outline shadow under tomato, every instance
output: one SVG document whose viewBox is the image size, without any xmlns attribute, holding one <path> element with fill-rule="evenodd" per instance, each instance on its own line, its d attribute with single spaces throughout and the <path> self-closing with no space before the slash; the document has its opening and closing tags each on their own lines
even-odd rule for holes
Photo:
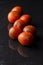
<svg viewBox="0 0 43 65">
<path fill-rule="evenodd" d="M 42 45 L 40 43 L 42 39 L 42 37 L 41 39 L 38 35 L 37 37 L 36 35 L 35 40 L 31 46 L 26 46 L 28 47 L 20 45 L 18 41 L 16 40 L 9 39 L 9 48 L 14 51 L 15 51 L 21 56 L 27 58 L 28 57 L 32 57 L 37 54 L 38 51 L 38 54 L 40 49 L 38 48 L 43 48 L 39 46 Z M 41 51 L 40 50 L 40 52 L 41 52 Z M 34 55 L 33 56 L 33 54 L 34 54 Z"/>
<path fill-rule="evenodd" d="M 28 46 L 28 47 L 36 49 L 40 49 L 43 48 L 43 42 L 42 44 L 43 38 L 42 36 L 40 36 L 36 35 L 32 44 L 33 45 Z"/>
<path fill-rule="evenodd" d="M 17 51 L 19 54 L 20 55 L 24 57 L 29 57 L 29 55 L 28 50 L 29 52 L 28 48 L 24 47 L 23 46 L 19 44 L 17 40 L 14 40 L 10 39 L 9 42 L 9 48 L 13 51 Z"/>
</svg>

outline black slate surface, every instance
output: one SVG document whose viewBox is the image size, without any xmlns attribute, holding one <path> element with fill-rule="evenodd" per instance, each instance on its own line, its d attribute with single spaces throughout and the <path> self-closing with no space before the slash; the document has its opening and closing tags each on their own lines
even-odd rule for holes
<svg viewBox="0 0 43 65">
<path fill-rule="evenodd" d="M 41 0 L 37 1 L 39 0 L 0 0 L 0 65 L 43 65 L 43 1 Z M 12 8 L 13 7 L 17 5 L 19 5 L 23 7 L 23 12 L 26 13 L 30 14 L 32 16 L 32 20 L 31 24 L 35 25 L 37 28 L 36 34 L 37 36 L 34 42 L 34 46 L 33 44 L 32 47 L 25 47 L 21 46 L 17 40 L 14 40 L 14 41 L 9 38 L 8 33 L 8 29 L 7 29 L 9 22 L 8 24 L 7 15 L 8 13 Z"/>
</svg>

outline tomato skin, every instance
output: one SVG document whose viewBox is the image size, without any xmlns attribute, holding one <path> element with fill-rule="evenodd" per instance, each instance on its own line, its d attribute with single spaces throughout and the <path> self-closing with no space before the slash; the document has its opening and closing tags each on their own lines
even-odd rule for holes
<svg viewBox="0 0 43 65">
<path fill-rule="evenodd" d="M 34 38 L 35 37 L 31 34 L 33 33 L 27 32 L 22 32 L 20 35 L 19 33 L 18 40 L 19 41 L 21 45 L 26 46 L 31 45 Z"/>
<path fill-rule="evenodd" d="M 23 30 L 25 32 L 30 32 L 34 34 L 36 30 L 36 27 L 32 25 L 28 25 L 24 27 Z"/>
<path fill-rule="evenodd" d="M 22 12 L 22 7 L 20 6 L 15 6 L 14 9 L 13 7 L 11 11 L 15 11 L 19 13 L 20 15 Z"/>
<path fill-rule="evenodd" d="M 20 31 L 22 30 L 11 27 L 9 30 L 9 37 L 12 39 L 17 39 L 19 34 L 22 32 Z"/>
<path fill-rule="evenodd" d="M 26 24 L 30 23 L 31 17 L 30 15 L 26 14 L 23 15 L 19 18 L 24 21 L 24 24 Z"/>
<path fill-rule="evenodd" d="M 10 23 L 14 23 L 16 19 L 17 20 L 20 16 L 16 11 L 12 11 L 10 12 L 9 12 L 8 16 L 8 20 Z"/>
</svg>

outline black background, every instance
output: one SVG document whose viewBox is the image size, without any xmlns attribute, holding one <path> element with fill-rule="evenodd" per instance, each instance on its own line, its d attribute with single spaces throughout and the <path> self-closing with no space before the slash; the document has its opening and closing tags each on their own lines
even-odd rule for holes
<svg viewBox="0 0 43 65">
<path fill-rule="evenodd" d="M 41 0 L 37 1 L 39 0 L 0 0 L 0 65 L 43 65 L 43 1 Z M 15 6 L 18 5 L 19 5 L 23 7 L 23 13 L 26 13 L 31 15 L 32 16 L 32 20 L 31 24 L 35 25 L 37 29 L 36 33 L 37 37 L 36 36 L 37 39 L 35 41 L 33 46 L 31 47 L 25 47 L 21 46 L 17 40 L 14 40 L 14 41 L 10 39 L 8 35 L 8 30 L 7 29 L 9 22 L 8 24 L 7 16 L 10 10 Z M 15 47 L 13 49 L 9 48 L 10 44 L 15 44 L 13 46 Z"/>
</svg>

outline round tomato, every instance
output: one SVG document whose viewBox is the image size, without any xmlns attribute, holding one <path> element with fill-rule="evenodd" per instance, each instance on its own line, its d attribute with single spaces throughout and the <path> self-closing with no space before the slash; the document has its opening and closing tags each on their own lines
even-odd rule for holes
<svg viewBox="0 0 43 65">
<path fill-rule="evenodd" d="M 20 31 L 22 30 L 11 27 L 9 30 L 9 37 L 12 39 L 17 39 L 19 34 L 22 32 Z"/>
<path fill-rule="evenodd" d="M 20 35 L 19 33 L 18 40 L 19 41 L 21 45 L 26 46 L 31 45 L 34 37 L 32 34 L 33 33 L 27 32 L 22 32 Z"/>
<path fill-rule="evenodd" d="M 22 20 L 19 19 L 15 21 L 13 25 L 13 27 L 23 29 L 24 25 L 25 26 Z"/>
<path fill-rule="evenodd" d="M 29 26 L 25 26 L 23 30 L 24 32 L 28 32 L 35 33 L 36 29 L 36 27 L 32 25 L 27 25 Z"/>
<path fill-rule="evenodd" d="M 20 6 L 16 6 L 10 11 L 15 11 L 19 13 L 20 15 L 22 12 L 22 7 Z"/>
<path fill-rule="evenodd" d="M 14 23 L 16 19 L 17 20 L 20 16 L 16 11 L 12 11 L 10 12 L 9 12 L 8 16 L 8 20 L 10 23 Z"/>
<path fill-rule="evenodd" d="M 31 17 L 30 15 L 26 14 L 23 15 L 19 18 L 25 22 L 22 23 L 26 24 L 30 23 Z"/>
</svg>

